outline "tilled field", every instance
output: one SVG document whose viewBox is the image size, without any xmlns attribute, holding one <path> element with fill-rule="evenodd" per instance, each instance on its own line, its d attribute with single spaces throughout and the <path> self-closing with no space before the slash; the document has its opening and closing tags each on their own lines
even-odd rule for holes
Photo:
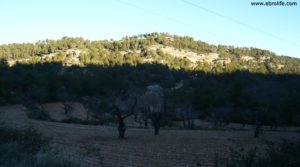
<svg viewBox="0 0 300 167">
<path fill-rule="evenodd" d="M 185 167 L 208 167 L 213 166 L 216 153 L 223 157 L 229 154 L 229 148 L 236 147 L 234 148 L 243 147 L 247 148 L 254 147 L 259 147 L 263 146 L 265 140 L 279 140 L 282 138 L 287 139 L 300 140 L 300 134 L 295 132 L 265 132 L 263 137 L 259 139 L 253 139 L 253 131 L 230 131 L 186 130 L 161 130 L 159 136 L 153 136 L 153 129 L 139 129 L 129 128 L 126 133 L 126 139 L 122 140 L 117 140 L 117 129 L 113 127 L 69 124 L 31 120 L 27 118 L 20 105 L 14 106 L 0 107 L 0 122 L 4 122 L 8 125 L 14 127 L 26 127 L 31 126 L 47 136 L 52 137 L 51 144 L 52 146 L 63 150 L 73 157 L 80 160 L 84 166 L 91 167 Z"/>
</svg>

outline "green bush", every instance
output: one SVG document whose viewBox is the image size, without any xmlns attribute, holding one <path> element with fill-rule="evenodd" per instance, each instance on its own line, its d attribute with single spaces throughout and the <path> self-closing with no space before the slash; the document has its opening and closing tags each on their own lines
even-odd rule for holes
<svg viewBox="0 0 300 167">
<path fill-rule="evenodd" d="M 69 156 L 65 156 L 67 155 L 59 152 L 50 152 L 48 148 L 49 144 L 49 138 L 42 137 L 41 134 L 32 129 L 19 130 L 15 129 L 10 129 L 4 126 L 0 126 L 0 167 L 80 167 L 79 163 Z"/>
<path fill-rule="evenodd" d="M 242 149 L 240 150 L 231 150 L 231 155 L 227 158 L 223 159 L 219 157 L 215 160 L 215 166 L 238 167 L 299 167 L 300 165 L 300 141 L 296 141 L 290 142 L 284 141 L 279 144 L 271 144 L 269 143 L 268 149 L 265 150 L 264 154 L 259 154 L 256 148 L 254 149 L 247 150 L 247 151 Z"/>
<path fill-rule="evenodd" d="M 278 145 L 274 145 L 270 147 L 269 148 L 265 157 L 261 157 L 259 160 L 259 166 L 264 167 L 299 167 L 300 165 L 300 141 L 291 142 L 287 142 L 285 141 Z"/>
<path fill-rule="evenodd" d="M 256 148 L 252 149 L 251 149 L 247 151 L 246 151 L 243 149 L 237 151 L 232 149 L 231 152 L 230 156 L 227 160 L 226 158 L 226 163 L 225 163 L 227 167 L 258 167 L 257 164 L 256 159 L 257 161 L 257 152 Z"/>
<path fill-rule="evenodd" d="M 32 129 L 19 130 L 13 129 L 9 129 L 5 127 L 0 127 L 0 167 L 4 167 L 11 166 L 9 167 L 20 166 L 27 166 L 33 163 L 34 159 L 34 155 L 38 153 L 42 148 L 48 145 L 48 139 L 43 137 L 38 133 Z"/>
</svg>

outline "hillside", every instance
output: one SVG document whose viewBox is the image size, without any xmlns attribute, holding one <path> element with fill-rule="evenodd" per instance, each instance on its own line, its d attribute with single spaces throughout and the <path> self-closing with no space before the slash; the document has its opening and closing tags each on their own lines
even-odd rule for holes
<svg viewBox="0 0 300 167">
<path fill-rule="evenodd" d="M 0 166 L 33 166 L 44 161 L 44 167 L 54 163 L 62 163 L 55 166 L 105 166 L 109 167 L 138 166 L 191 166 L 195 167 L 202 166 L 208 167 L 217 166 L 270 166 L 271 162 L 280 167 L 287 163 L 299 166 L 299 144 L 294 141 L 299 141 L 300 113 L 300 59 L 276 55 L 269 51 L 253 48 L 238 48 L 230 46 L 214 46 L 201 41 L 196 41 L 191 38 L 165 34 L 152 33 L 124 38 L 118 41 L 91 41 L 80 38 L 71 38 L 65 37 L 60 40 L 50 40 L 40 41 L 34 44 L 12 44 L 0 46 L 0 134 L 0 148 L 4 154 L 0 154 Z M 42 137 L 49 137 L 45 142 Z"/>
<path fill-rule="evenodd" d="M 133 65 L 145 63 L 154 63 L 163 64 L 175 69 L 186 69 L 196 71 L 201 71 L 217 73 L 226 73 L 240 70 L 258 73 L 287 73 L 292 74 L 300 72 L 300 60 L 296 58 L 292 58 L 284 56 L 278 56 L 269 51 L 253 48 L 239 48 L 231 46 L 220 46 L 211 45 L 201 41 L 196 41 L 190 37 L 182 37 L 174 35 L 170 35 L 161 33 L 153 33 L 149 34 L 144 34 L 130 37 L 126 37 L 118 41 L 91 41 L 80 38 L 71 38 L 65 37 L 60 40 L 50 40 L 40 41 L 34 44 L 9 44 L 0 46 L 0 58 L 3 64 L 7 64 L 11 67 L 17 63 L 22 64 L 29 64 L 51 62 L 57 62 L 61 63 L 65 66 L 80 65 L 78 66 L 95 65 L 110 66 L 126 64 Z"/>
<path fill-rule="evenodd" d="M 1 69 L 0 74 L 0 105 L 22 104 L 30 109 L 34 114 L 39 113 L 38 119 L 48 119 L 44 113 L 43 103 L 62 102 L 66 115 L 70 109 L 70 104 L 81 103 L 85 109 L 92 112 L 98 124 L 109 124 L 115 120 L 116 114 L 127 116 L 135 112 L 142 116 L 138 121 L 148 123 L 150 108 L 165 116 L 159 116 L 158 126 L 168 126 L 173 120 L 183 120 L 188 122 L 183 127 L 194 128 L 193 120 L 198 119 L 214 122 L 216 127 L 222 127 L 231 122 L 245 124 L 268 125 L 276 127 L 283 125 L 300 126 L 300 59 L 278 56 L 269 51 L 252 48 L 238 48 L 231 46 L 214 46 L 201 41 L 196 41 L 190 37 L 182 37 L 174 35 L 153 33 L 123 38 L 118 41 L 91 41 L 80 38 L 71 38 L 65 37 L 60 40 L 50 40 L 40 41 L 34 44 L 12 44 L 0 46 Z M 155 94 L 148 89 L 152 88 L 159 88 Z M 90 124 L 89 120 L 80 123 Z M 59 115 L 64 119 L 70 117 Z M 125 126 L 124 120 L 120 123 Z M 131 112 L 130 108 L 135 108 Z"/>
</svg>

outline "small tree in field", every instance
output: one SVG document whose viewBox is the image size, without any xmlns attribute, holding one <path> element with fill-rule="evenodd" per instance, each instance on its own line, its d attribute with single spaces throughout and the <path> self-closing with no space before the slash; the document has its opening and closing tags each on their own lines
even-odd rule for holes
<svg viewBox="0 0 300 167">
<path fill-rule="evenodd" d="M 93 113 L 97 113 L 99 110 L 99 99 L 95 97 L 85 96 L 87 97 L 82 97 L 80 100 L 80 101 L 83 105 L 84 109 L 85 107 L 86 113 L 86 123 L 89 123 L 90 119 L 90 115 Z"/>
<path fill-rule="evenodd" d="M 147 128 L 148 126 L 149 116 L 149 112 L 150 114 L 148 107 L 147 108 L 148 103 L 146 98 L 147 97 L 143 95 L 139 97 L 138 100 L 137 108 L 137 112 L 135 112 L 136 116 L 135 121 L 140 123 L 140 125 L 144 124 L 144 128 L 145 127 Z"/>
<path fill-rule="evenodd" d="M 275 123 L 279 120 L 278 116 L 276 121 L 276 117 L 276 108 L 277 108 L 281 105 L 281 101 L 277 97 L 284 93 L 277 89 L 278 87 L 278 83 L 271 81 L 260 81 L 260 80 L 247 87 L 247 91 L 248 95 L 250 98 L 250 103 L 253 111 L 254 111 L 253 115 L 254 115 L 255 126 L 254 137 L 258 137 L 262 134 L 263 130 L 263 125 L 266 124 L 268 119 L 271 120 L 269 124 L 277 124 Z"/>
<path fill-rule="evenodd" d="M 126 129 L 125 120 L 128 117 L 134 114 L 134 111 L 137 104 L 137 97 L 133 95 L 126 95 L 124 92 L 120 97 L 116 98 L 116 99 L 114 102 L 115 110 L 114 108 L 113 114 L 116 118 L 118 122 L 118 130 L 119 134 L 118 137 L 119 139 L 123 139 L 125 136 Z"/>
<path fill-rule="evenodd" d="M 220 107 L 216 107 L 211 109 L 211 117 L 215 128 L 217 128 L 224 127 L 230 123 L 231 119 L 232 112 L 232 108 L 227 106 L 224 106 Z"/>
<path fill-rule="evenodd" d="M 63 108 L 66 115 L 70 114 L 70 113 L 73 109 L 73 100 L 74 98 L 68 93 L 64 87 L 59 91 L 59 94 L 57 95 L 59 100 L 63 103 Z"/>
<path fill-rule="evenodd" d="M 144 102 L 146 110 L 148 113 L 148 115 L 154 128 L 154 134 L 157 135 L 159 134 L 159 130 L 161 126 L 161 121 L 164 114 L 166 110 L 166 106 L 165 99 L 162 88 L 158 85 L 154 85 L 152 86 L 148 86 L 147 88 L 148 90 L 141 98 Z"/>
<path fill-rule="evenodd" d="M 175 109 L 176 116 L 179 117 L 180 121 L 182 121 L 183 125 L 183 128 L 193 129 L 194 127 L 194 119 L 198 118 L 197 117 L 197 115 L 195 111 L 194 113 L 192 106 L 188 104 L 184 104 L 179 107 Z"/>
</svg>

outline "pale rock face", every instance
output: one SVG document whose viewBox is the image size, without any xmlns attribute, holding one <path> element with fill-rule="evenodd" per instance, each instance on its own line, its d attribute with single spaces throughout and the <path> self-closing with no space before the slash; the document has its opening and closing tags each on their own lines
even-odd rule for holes
<svg viewBox="0 0 300 167">
<path fill-rule="evenodd" d="M 259 58 L 260 63 L 261 62 L 265 62 L 265 61 L 270 59 L 270 57 L 268 56 L 263 56 Z"/>
<path fill-rule="evenodd" d="M 277 64 L 277 68 L 280 69 L 284 68 L 285 66 L 281 64 Z"/>
<path fill-rule="evenodd" d="M 41 56 L 42 59 L 49 58 L 51 58 L 57 55 L 57 53 L 49 53 L 51 54 L 46 54 Z"/>
<path fill-rule="evenodd" d="M 71 54 L 72 56 L 71 60 L 69 60 L 71 61 L 62 65 L 64 66 L 69 66 L 76 65 L 80 65 L 80 63 L 79 59 L 80 55 L 83 51 L 79 49 L 69 49 L 64 52 L 67 54 Z M 41 57 L 42 59 L 51 58 L 55 57 L 58 53 L 57 51 L 56 53 L 52 53 L 43 55 Z"/>
<path fill-rule="evenodd" d="M 161 49 L 163 53 L 172 55 L 173 56 L 179 58 L 185 58 L 189 59 L 192 63 L 192 65 L 197 63 L 200 62 L 206 62 L 211 63 L 216 60 L 219 59 L 219 54 L 215 53 L 212 53 L 198 54 L 194 52 L 185 50 L 183 49 L 181 50 L 173 48 L 174 47 L 159 45 L 154 45 L 150 47 L 149 46 L 148 50 L 154 50 Z"/>
<path fill-rule="evenodd" d="M 80 56 L 80 52 L 81 54 L 82 50 L 76 49 L 70 49 L 66 51 L 67 54 L 71 54 L 75 56 L 73 57 L 79 58 Z"/>
<path fill-rule="evenodd" d="M 254 60 L 254 58 L 250 56 L 241 56 L 241 60 L 244 61 L 249 61 Z"/>
</svg>

